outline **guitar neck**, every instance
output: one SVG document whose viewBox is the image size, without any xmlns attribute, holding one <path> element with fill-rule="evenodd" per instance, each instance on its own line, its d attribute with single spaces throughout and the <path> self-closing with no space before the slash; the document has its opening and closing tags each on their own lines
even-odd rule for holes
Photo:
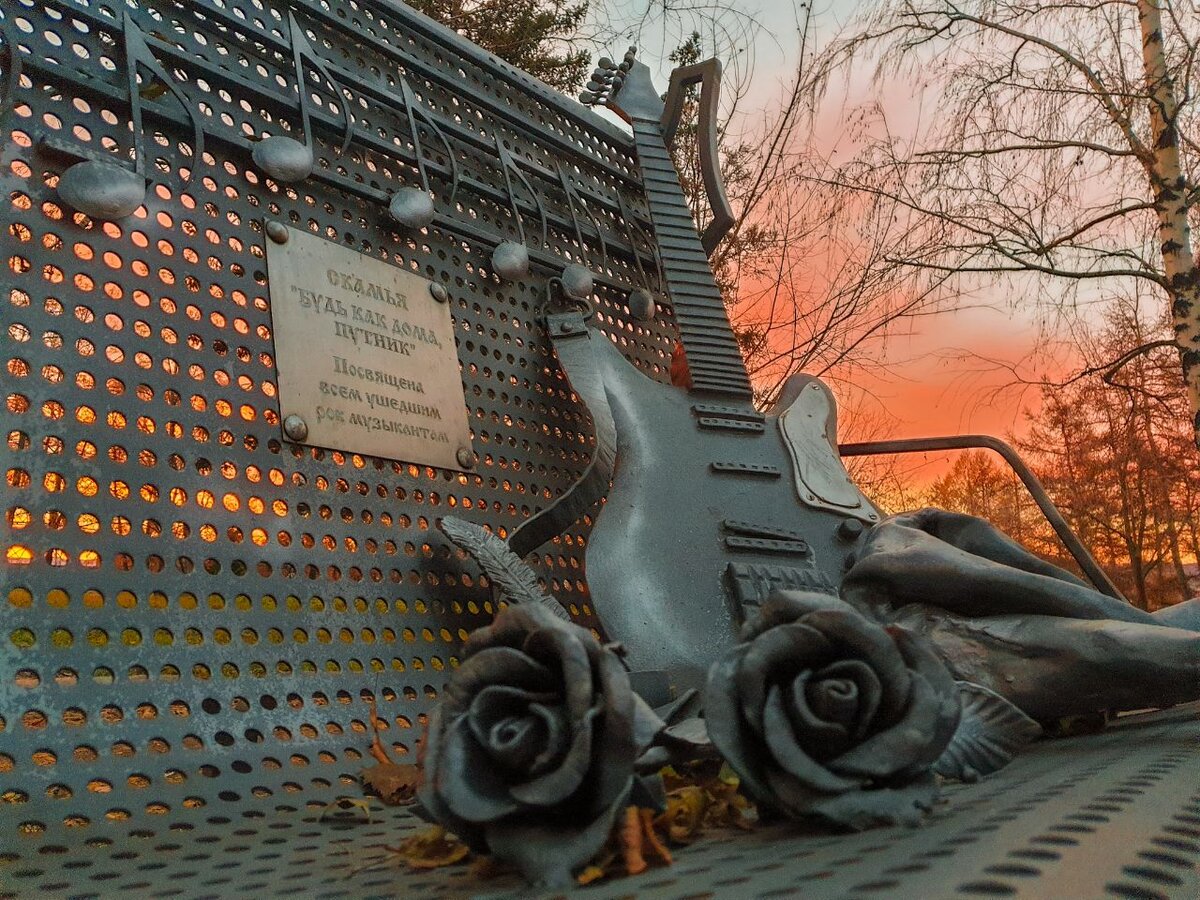
<svg viewBox="0 0 1200 900">
<path fill-rule="evenodd" d="M 692 381 L 692 390 L 748 400 L 752 399 L 752 391 L 743 360 L 722 299 L 682 190 L 673 161 L 664 143 L 659 122 L 633 119 L 633 131 L 650 213 L 660 251 L 663 270 Z"/>
</svg>

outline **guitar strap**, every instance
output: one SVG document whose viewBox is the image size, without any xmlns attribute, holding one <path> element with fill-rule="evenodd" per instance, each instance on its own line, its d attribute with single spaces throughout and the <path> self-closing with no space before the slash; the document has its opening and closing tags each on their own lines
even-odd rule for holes
<svg viewBox="0 0 1200 900">
<path fill-rule="evenodd" d="M 594 336 L 587 327 L 583 314 L 578 309 L 546 315 L 546 321 L 552 346 L 571 386 L 591 415 L 595 434 L 595 452 L 578 481 L 548 506 L 526 520 L 509 534 L 508 545 L 521 558 L 566 530 L 607 493 L 614 468 L 616 452 L 616 431 L 601 372 L 592 341 L 605 339 L 602 335 Z"/>
</svg>

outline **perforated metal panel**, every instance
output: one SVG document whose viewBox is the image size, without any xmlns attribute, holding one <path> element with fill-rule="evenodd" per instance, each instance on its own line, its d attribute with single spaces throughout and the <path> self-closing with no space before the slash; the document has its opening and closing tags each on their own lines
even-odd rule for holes
<svg viewBox="0 0 1200 900">
<path fill-rule="evenodd" d="M 292 186 L 276 184 L 251 164 L 252 136 L 301 133 L 288 7 L 255 2 L 121 3 L 4 3 L 0 85 L 21 70 L 4 105 L 2 290 L 5 466 L 0 652 L 0 878 L 11 885 L 13 865 L 78 839 L 122 846 L 129 832 L 157 843 L 183 833 L 303 813 L 352 792 L 369 740 L 367 699 L 377 700 L 390 748 L 407 757 L 466 632 L 490 620 L 489 593 L 434 528 L 447 512 L 509 530 L 574 482 L 590 455 L 588 421 L 557 371 L 537 318 L 547 278 L 575 259 L 597 272 L 597 319 L 651 377 L 662 377 L 672 342 L 669 322 L 630 324 L 624 304 L 631 286 L 654 285 L 655 259 L 636 223 L 644 215 L 626 138 L 612 126 L 390 2 L 292 3 L 292 13 L 324 68 L 304 56 L 317 163 L 312 177 Z M 471 475 L 301 447 L 280 440 L 263 219 L 273 217 L 448 286 L 467 409 L 480 462 Z M 55 185 L 64 168 L 87 157 L 116 159 L 151 179 L 145 206 L 122 222 L 93 221 L 60 202 Z M 389 192 L 420 181 L 401 79 L 446 138 L 419 124 L 440 216 L 425 233 L 406 232 L 387 218 Z M 583 571 L 583 530 L 543 548 L 539 571 L 580 622 L 594 626 Z M 518 208 L 535 264 L 528 280 L 505 284 L 488 270 L 495 241 L 521 238 L 511 207 Z M 187 104 L 142 64 L 135 96 L 145 130 L 145 152 L 139 161 L 125 64 L 138 34 Z M 497 142 L 513 155 L 525 182 L 500 168 Z M 340 154 L 345 112 L 351 119 L 350 149 Z M 204 148 L 198 155 L 192 120 L 203 126 Z"/>
</svg>

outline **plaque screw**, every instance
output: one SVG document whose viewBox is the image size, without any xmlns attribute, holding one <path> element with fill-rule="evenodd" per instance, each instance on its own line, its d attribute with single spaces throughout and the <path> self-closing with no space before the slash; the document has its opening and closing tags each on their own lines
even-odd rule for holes
<svg viewBox="0 0 1200 900">
<path fill-rule="evenodd" d="M 569 334 L 571 330 L 570 324 L 566 322 L 561 322 L 558 326 L 558 330 L 560 334 Z"/>
<path fill-rule="evenodd" d="M 449 295 L 445 286 L 439 283 L 431 283 L 429 287 L 429 291 L 434 300 L 440 303 L 446 303 L 449 299 Z"/>
<path fill-rule="evenodd" d="M 302 442 L 308 437 L 308 428 L 304 419 L 300 416 L 296 414 L 291 414 L 285 417 L 283 424 L 283 429 L 286 436 L 289 440 L 296 442 Z"/>
<path fill-rule="evenodd" d="M 475 465 L 475 455 L 472 449 L 467 447 L 462 447 L 457 450 L 456 458 L 459 465 L 465 469 L 472 469 Z"/>
<path fill-rule="evenodd" d="M 288 240 L 288 232 L 286 227 L 279 221 L 272 220 L 267 222 L 266 227 L 266 235 L 273 241 L 278 244 L 285 244 Z"/>
</svg>

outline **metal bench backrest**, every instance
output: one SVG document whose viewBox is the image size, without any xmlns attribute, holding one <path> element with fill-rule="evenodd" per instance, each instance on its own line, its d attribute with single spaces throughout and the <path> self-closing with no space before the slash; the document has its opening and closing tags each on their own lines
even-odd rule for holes
<svg viewBox="0 0 1200 900">
<path fill-rule="evenodd" d="M 575 260 L 596 274 L 597 321 L 648 375 L 666 380 L 674 332 L 669 320 L 633 322 L 625 304 L 631 289 L 661 287 L 630 138 L 619 129 L 407 8 L 392 2 L 205 0 L 155 4 L 16 0 L 4 7 L 0 82 L 5 410 L 4 576 L 0 616 L 0 896 L 144 889 L 154 848 L 188 846 L 218 827 L 261 845 L 254 822 L 280 811 L 315 809 L 354 793 L 370 740 L 368 699 L 376 702 L 394 755 L 412 762 L 424 720 L 468 631 L 490 620 L 489 592 L 435 528 L 448 512 L 507 531 L 570 486 L 590 457 L 588 420 L 558 373 L 537 318 L 547 279 Z M 265 219 L 276 219 L 448 286 L 466 403 L 479 463 L 471 475 L 293 444 L 281 439 L 264 245 Z M 64 169 L 86 158 L 111 159 L 148 176 L 144 208 L 119 221 L 92 220 L 62 202 L 55 185 Z M 279 185 L 251 163 L 254 141 L 268 134 L 305 138 L 297 96 L 296 49 L 305 73 L 315 169 L 304 181 Z M 582 529 L 542 549 L 539 571 L 581 624 L 594 625 L 584 575 Z M 421 184 L 412 132 L 415 121 L 438 216 L 425 232 L 408 231 L 388 218 L 388 197 L 400 186 Z M 494 243 L 523 235 L 533 260 L 529 277 L 506 283 L 488 271 Z M 94 856 L 62 866 L 66 848 L 86 845 Z M 130 836 L 141 837 L 139 865 L 127 863 Z"/>
</svg>

